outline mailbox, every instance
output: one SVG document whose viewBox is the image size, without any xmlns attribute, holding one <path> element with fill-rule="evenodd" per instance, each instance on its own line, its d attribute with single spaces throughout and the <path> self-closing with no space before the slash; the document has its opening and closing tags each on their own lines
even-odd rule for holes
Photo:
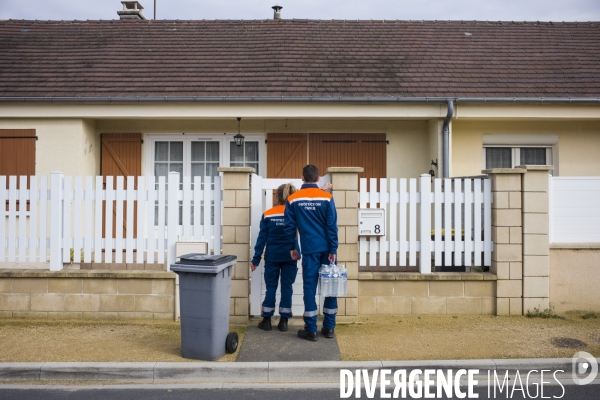
<svg viewBox="0 0 600 400">
<path fill-rule="evenodd" d="M 359 236 L 381 236 L 385 235 L 385 209 L 359 209 L 358 219 L 359 223 L 358 228 L 358 232 Z"/>
</svg>

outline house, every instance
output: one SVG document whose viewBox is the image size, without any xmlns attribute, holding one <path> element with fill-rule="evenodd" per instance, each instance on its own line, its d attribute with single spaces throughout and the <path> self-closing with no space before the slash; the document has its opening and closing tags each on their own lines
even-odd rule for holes
<svg viewBox="0 0 600 400">
<path fill-rule="evenodd" d="M 600 177 L 600 23 L 452 21 L 329 21 L 292 19 L 192 21 L 144 20 L 130 10 L 122 20 L 98 21 L 0 21 L 0 175 L 47 175 L 56 170 L 69 175 L 165 176 L 172 170 L 187 176 L 217 176 L 219 167 L 252 167 L 265 178 L 297 178 L 304 163 L 314 163 L 323 171 L 332 166 L 364 167 L 358 178 L 415 178 L 430 171 L 437 177 L 476 176 L 484 170 L 513 168 L 520 165 L 552 167 L 553 176 Z M 594 270 L 593 254 L 582 263 Z M 244 135 L 243 145 L 237 146 L 233 136 Z"/>
<path fill-rule="evenodd" d="M 116 166 L 132 174 L 162 174 L 171 169 L 192 175 L 206 172 L 216 174 L 216 165 L 250 165 L 264 176 L 297 176 L 300 165 L 310 161 L 323 168 L 332 165 L 359 165 L 365 167 L 364 177 L 415 177 L 432 169 L 431 161 L 439 160 L 437 176 L 443 176 L 443 122 L 448 114 L 448 99 L 454 103 L 449 121 L 448 176 L 478 175 L 484 168 L 513 166 L 526 163 L 554 165 L 554 175 L 579 176 L 600 175 L 600 126 L 599 23 L 420 21 L 330 21 L 277 19 L 253 21 L 162 21 L 129 19 L 104 21 L 1 21 L 0 126 L 3 136 L 37 136 L 34 147 L 30 139 L 4 139 L 0 174 L 47 174 L 55 169 L 71 174 L 111 174 Z M 238 116 L 245 143 L 241 149 L 231 144 L 238 130 Z M 24 156 L 15 162 L 14 146 L 19 146 Z"/>
</svg>

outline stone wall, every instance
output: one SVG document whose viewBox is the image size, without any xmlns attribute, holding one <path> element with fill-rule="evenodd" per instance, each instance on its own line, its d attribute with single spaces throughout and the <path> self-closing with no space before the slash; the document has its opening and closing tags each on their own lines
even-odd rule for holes
<svg viewBox="0 0 600 400">
<path fill-rule="evenodd" d="M 489 273 L 439 273 L 425 274 L 405 272 L 390 273 L 370 272 L 360 272 L 358 288 L 359 315 L 430 315 L 487 314 L 492 315 L 496 314 L 496 275 Z"/>
<path fill-rule="evenodd" d="M 357 320 L 358 310 L 358 288 L 359 284 L 358 259 L 358 206 L 359 202 L 358 187 L 358 173 L 363 172 L 364 168 L 348 167 L 333 167 L 326 170 L 331 176 L 333 188 L 333 195 L 338 218 L 338 240 L 339 244 L 337 256 L 339 264 L 344 265 L 348 271 L 347 296 L 338 298 L 338 307 L 337 322 L 351 322 Z"/>
<path fill-rule="evenodd" d="M 247 322 L 249 317 L 249 299 L 250 289 L 249 285 L 250 240 L 250 174 L 254 173 L 254 169 L 246 167 L 221 167 L 217 170 L 223 173 L 223 241 L 222 252 L 226 255 L 233 255 L 237 256 L 237 262 L 234 266 L 231 284 L 230 307 L 230 323 L 237 324 L 243 324 Z"/>
<path fill-rule="evenodd" d="M 493 200 L 492 207 L 492 239 L 494 246 L 490 271 L 497 275 L 497 304 L 496 309 L 498 315 L 523 315 L 523 258 L 522 229 L 523 225 L 522 212 L 522 175 L 527 171 L 523 169 L 493 169 L 482 171 L 490 176 Z"/>
<path fill-rule="evenodd" d="M 137 319 L 174 319 L 175 295 L 175 273 L 162 271 L 118 271 L 64 270 L 60 271 L 28 270 L 1 270 L 0 275 L 0 317 L 57 318 Z"/>
<path fill-rule="evenodd" d="M 577 248 L 577 245 L 561 246 L 550 245 L 549 270 L 550 279 L 549 284 L 550 304 L 558 314 L 571 311 L 600 312 L 600 245 L 596 244 L 594 246 Z"/>
</svg>

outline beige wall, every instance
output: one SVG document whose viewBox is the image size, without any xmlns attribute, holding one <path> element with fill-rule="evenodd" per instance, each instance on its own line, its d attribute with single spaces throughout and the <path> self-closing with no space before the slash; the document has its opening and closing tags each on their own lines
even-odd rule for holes
<svg viewBox="0 0 600 400">
<path fill-rule="evenodd" d="M 558 143 L 555 148 L 555 160 L 558 164 L 558 176 L 596 176 L 600 175 L 600 121 L 471 121 L 456 119 L 453 123 L 452 147 L 453 151 L 452 166 L 452 176 L 460 176 L 477 175 L 484 169 L 482 148 L 483 144 L 483 134 L 553 134 L 558 135 Z"/>
<path fill-rule="evenodd" d="M 82 159 L 82 163 L 81 174 L 87 176 L 101 175 L 100 164 L 100 158 L 99 153 L 101 146 L 101 142 L 100 135 L 96 133 L 95 121 L 91 120 L 83 120 L 83 136 L 82 138 L 83 142 L 82 146 L 84 151 Z"/>
<path fill-rule="evenodd" d="M 550 249 L 550 303 L 559 314 L 570 311 L 589 311 L 600 312 L 600 249 Z"/>
<path fill-rule="evenodd" d="M 443 147 L 441 131 L 443 123 L 443 121 L 437 119 L 428 121 L 429 147 L 429 161 L 435 161 L 437 158 L 438 164 L 437 169 L 430 165 L 429 168 L 433 168 L 434 172 L 436 173 L 436 177 L 443 177 L 443 164 L 442 160 L 443 154 Z"/>
<path fill-rule="evenodd" d="M 401 178 L 413 178 L 429 171 L 429 166 L 431 149 L 428 121 L 402 121 L 386 120 L 382 121 L 368 120 L 357 121 L 353 120 L 339 120 L 317 119 L 309 120 L 291 119 L 264 120 L 260 119 L 243 119 L 241 128 L 244 134 L 288 133 L 386 133 L 390 143 L 387 148 L 387 165 L 388 177 Z M 126 132 L 140 132 L 148 134 L 165 133 L 182 133 L 233 134 L 237 133 L 237 120 L 98 120 L 96 127 L 97 133 Z"/>
<path fill-rule="evenodd" d="M 232 118 L 219 120 L 165 119 L 112 119 L 108 120 L 78 119 L 0 119 L 0 128 L 36 129 L 39 139 L 36 145 L 36 174 L 43 175 L 58 170 L 70 175 L 95 175 L 100 173 L 100 134 L 113 132 L 178 133 L 237 134 L 237 121 Z M 559 164 L 558 174 L 562 176 L 593 176 L 600 174 L 600 121 L 505 121 L 463 120 L 459 119 L 452 121 L 451 152 L 451 176 L 479 175 L 483 167 L 482 142 L 483 134 L 556 134 L 559 138 L 555 151 L 555 161 Z M 430 169 L 430 161 L 437 158 L 440 166 L 436 176 L 441 176 L 441 123 L 438 119 L 409 121 L 397 120 L 272 119 L 244 119 L 242 123 L 242 132 L 250 134 L 264 134 L 269 132 L 372 133 L 386 133 L 389 141 L 387 163 L 388 177 L 401 178 L 417 177 Z"/>
<path fill-rule="evenodd" d="M 55 120 L 51 119 L 29 120 L 9 119 L 11 120 L 0 120 L 0 129 L 35 129 L 38 137 L 36 144 L 36 175 L 48 175 L 53 171 L 60 171 L 68 175 L 77 175 L 96 174 L 99 170 L 99 160 L 97 156 L 99 148 L 93 122 L 89 122 L 79 119 L 67 119 Z M 89 152 L 89 145 L 92 145 L 92 153 Z"/>
<path fill-rule="evenodd" d="M 184 133 L 229 134 L 237 134 L 237 123 L 236 119 L 226 120 L 138 120 L 44 119 L 28 120 L 13 119 L 0 121 L 0 128 L 9 129 L 35 129 L 39 138 L 36 144 L 36 175 L 47 175 L 53 171 L 60 171 L 68 175 L 100 175 L 100 133 L 127 132 L 140 132 L 146 134 L 171 133 L 176 134 Z M 264 134 L 269 132 L 294 133 L 386 133 L 389 141 L 387 163 L 388 176 L 396 178 L 413 178 L 429 171 L 431 159 L 439 158 L 435 154 L 438 150 L 436 143 L 430 143 L 435 140 L 437 121 L 430 125 L 427 121 L 369 120 L 356 121 L 350 120 L 318 120 L 280 119 L 274 120 L 248 119 L 242 121 L 242 132 L 249 134 Z"/>
</svg>

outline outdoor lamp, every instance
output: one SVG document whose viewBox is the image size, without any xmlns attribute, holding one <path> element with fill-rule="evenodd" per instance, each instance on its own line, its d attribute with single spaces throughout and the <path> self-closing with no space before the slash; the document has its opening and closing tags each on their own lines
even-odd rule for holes
<svg viewBox="0 0 600 400">
<path fill-rule="evenodd" d="M 435 176 L 435 171 L 433 169 L 434 165 L 435 166 L 437 170 L 438 165 L 437 160 L 436 158 L 435 163 L 432 159 L 431 162 L 431 168 L 429 172 L 430 176 L 431 174 L 432 180 Z"/>
<path fill-rule="evenodd" d="M 243 145 L 245 137 L 240 133 L 240 128 L 241 118 L 239 117 L 237 118 L 238 124 L 238 134 L 234 136 L 234 141 L 235 139 L 236 146 L 240 147 Z"/>
</svg>

